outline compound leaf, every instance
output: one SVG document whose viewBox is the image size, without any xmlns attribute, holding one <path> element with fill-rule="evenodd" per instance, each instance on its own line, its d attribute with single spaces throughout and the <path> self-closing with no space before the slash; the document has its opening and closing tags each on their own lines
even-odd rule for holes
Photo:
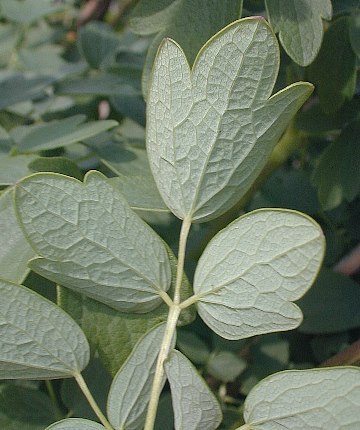
<svg viewBox="0 0 360 430">
<path fill-rule="evenodd" d="M 107 430 L 103 426 L 95 422 L 86 419 L 74 418 L 70 418 L 68 419 L 62 420 L 49 426 L 44 430 Z"/>
<path fill-rule="evenodd" d="M 324 239 L 320 227 L 310 218 L 300 213 L 288 210 L 265 209 L 251 212 L 236 220 L 213 238 L 208 245 L 200 259 L 195 273 L 194 290 L 200 316 L 211 329 L 221 336 L 228 339 L 238 339 L 271 332 L 288 330 L 298 327 L 302 320 L 302 312 L 292 301 L 299 299 L 311 286 L 319 270 L 324 252 Z"/>
<path fill-rule="evenodd" d="M 18 216 L 29 242 L 40 258 L 33 259 L 30 263 L 31 268 L 36 272 L 53 281 L 104 303 L 118 310 L 128 312 L 147 312 L 162 304 L 161 295 L 170 287 L 171 273 L 167 252 L 162 241 L 130 208 L 120 193 L 107 182 L 106 178 L 96 172 L 90 172 L 82 183 L 76 179 L 57 174 L 37 174 L 27 177 L 17 185 L 15 196 Z"/>
<path fill-rule="evenodd" d="M 270 97 L 277 76 L 279 64 L 279 50 L 276 38 L 266 22 L 261 18 L 249 18 L 233 22 L 211 39 L 200 51 L 191 72 L 183 50 L 173 41 L 165 40 L 160 47 L 155 61 L 148 102 L 147 148 L 151 167 L 160 192 L 165 202 L 175 215 L 181 218 L 187 217 L 197 223 L 215 218 L 231 207 L 245 194 L 264 166 L 272 150 L 292 117 L 312 92 L 313 86 L 307 83 L 296 83 Z"/>
<path fill-rule="evenodd" d="M 190 430 L 215 430 L 219 425 L 222 419 L 222 414 L 221 409 L 215 397 L 203 379 L 200 377 L 195 368 L 191 363 L 181 352 L 175 350 L 170 353 L 169 359 L 164 364 L 165 371 L 170 384 L 175 421 L 175 430 L 185 429 Z"/>
<path fill-rule="evenodd" d="M 112 425 L 117 429 L 138 430 L 142 429 L 144 425 L 147 407 L 150 399 L 152 384 L 155 372 L 157 359 L 165 331 L 165 324 L 161 324 L 150 331 L 141 339 L 115 377 L 111 386 L 108 399 L 107 414 Z M 165 383 L 164 377 L 163 383 Z"/>
<path fill-rule="evenodd" d="M 169 310 L 168 305 L 164 303 L 153 311 L 145 314 L 139 314 L 120 312 L 90 298 L 77 294 L 66 288 L 61 288 L 59 296 L 60 306 L 73 317 L 87 336 L 92 350 L 97 352 L 102 362 L 113 377 L 125 361 L 139 340 L 152 328 L 162 322 L 166 321 Z M 171 269 L 171 286 L 168 293 L 173 296 L 176 279 L 177 260 L 172 251 L 167 247 Z M 195 307 L 193 306 L 181 312 L 178 324 L 179 326 L 189 324 L 195 319 L 196 313 Z M 192 288 L 186 276 L 182 278 L 181 295 L 181 301 L 185 300 L 192 295 Z"/>
<path fill-rule="evenodd" d="M 287 54 L 297 63 L 302 66 L 307 66 L 314 60 L 319 51 L 322 42 L 323 32 L 323 24 L 322 19 L 330 20 L 332 16 L 332 6 L 330 0 L 320 0 L 316 1 L 308 0 L 266 0 L 265 3 L 269 20 L 275 32 L 279 32 L 279 38 Z"/>
<path fill-rule="evenodd" d="M 352 430 L 360 426 L 359 408 L 360 404 L 360 369 L 353 367 L 336 368 L 286 371 L 269 376 L 254 387 L 246 399 L 244 410 L 245 425 L 240 429 L 265 430 L 314 430 L 321 429 L 344 430 Z"/>
<path fill-rule="evenodd" d="M 36 293 L 24 287 L 0 279 L 0 292 L 1 296 L 0 309 L 1 342 L 0 355 L 0 379 L 47 379 L 71 377 L 82 371 L 86 366 L 89 360 L 89 346 L 85 335 L 73 320 L 62 310 L 54 304 Z"/>
</svg>

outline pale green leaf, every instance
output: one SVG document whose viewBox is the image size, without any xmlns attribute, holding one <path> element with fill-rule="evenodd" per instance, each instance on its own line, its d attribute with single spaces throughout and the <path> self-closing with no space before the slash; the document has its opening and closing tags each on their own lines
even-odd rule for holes
<svg viewBox="0 0 360 430">
<path fill-rule="evenodd" d="M 28 261 L 36 255 L 26 240 L 17 220 L 13 202 L 13 194 L 12 189 L 3 193 L 0 198 L 0 227 L 1 231 L 0 240 L 0 277 L 16 283 L 22 283 L 29 271 L 28 266 Z"/>
<path fill-rule="evenodd" d="M 18 127 L 12 130 L 10 134 L 16 145 L 19 152 L 32 152 L 42 150 L 47 150 L 57 148 L 81 141 L 105 131 L 119 124 L 114 120 L 99 121 L 95 121 L 84 123 L 87 118 L 83 115 L 76 115 L 65 119 L 52 121 L 48 123 L 38 124 Z"/>
<path fill-rule="evenodd" d="M 221 409 L 215 397 L 205 382 L 199 375 L 196 369 L 186 357 L 178 351 L 175 350 L 170 353 L 169 359 L 164 363 L 165 372 L 170 384 L 173 408 L 174 409 L 175 425 L 175 430 L 215 430 L 219 425 L 222 419 L 222 414 Z"/>
<path fill-rule="evenodd" d="M 56 12 L 62 11 L 67 6 L 61 2 L 55 2 L 52 0 L 1 0 L 0 4 L 1 8 L 1 15 L 8 19 L 17 23 L 24 24 L 29 24 L 36 20 L 40 18 Z"/>
<path fill-rule="evenodd" d="M 116 374 L 143 335 L 155 326 L 167 319 L 169 308 L 167 304 L 163 303 L 153 311 L 145 314 L 139 314 L 120 312 L 109 307 L 99 302 L 77 294 L 66 288 L 61 288 L 59 296 L 60 306 L 75 319 L 86 335 L 93 351 L 97 351 L 101 360 L 112 376 Z M 173 297 L 176 278 L 177 260 L 172 251 L 167 248 L 171 269 L 171 285 L 168 296 Z M 193 306 L 181 312 L 178 322 L 178 326 L 190 324 L 195 318 L 196 314 L 195 307 Z M 192 288 L 185 274 L 182 279 L 181 294 L 181 301 L 186 300 L 192 293 Z"/>
<path fill-rule="evenodd" d="M 108 397 L 107 412 L 110 422 L 115 429 L 141 430 L 144 425 L 148 403 L 150 399 L 152 384 L 156 368 L 157 359 L 165 332 L 165 323 L 154 328 L 145 335 L 139 342 L 115 377 L 111 386 Z M 166 379 L 164 376 L 163 385 Z"/>
<path fill-rule="evenodd" d="M 238 339 L 271 332 L 289 330 L 298 327 L 302 320 L 302 314 L 299 308 L 292 302 L 298 299 L 310 288 L 318 273 L 324 255 L 324 238 L 320 227 L 310 218 L 300 213 L 288 210 L 265 209 L 255 211 L 242 216 L 220 232 L 211 240 L 200 259 L 195 273 L 194 290 L 200 316 L 213 331 L 227 339 Z"/>
<path fill-rule="evenodd" d="M 0 307 L 1 346 L 0 351 L 0 379 L 47 379 L 71 377 L 82 371 L 86 366 L 89 360 L 89 346 L 86 338 L 81 330 L 73 320 L 62 310 L 51 302 L 29 289 L 0 279 L 0 294 L 1 298 Z"/>
<path fill-rule="evenodd" d="M 154 309 L 162 303 L 161 295 L 169 288 L 171 279 L 170 265 L 166 249 L 162 241 L 130 208 L 120 193 L 107 182 L 106 178 L 96 172 L 90 172 L 82 183 L 75 179 L 57 174 L 36 174 L 24 179 L 16 188 L 15 199 L 19 218 L 29 242 L 40 257 L 31 261 L 30 266 L 34 271 L 55 282 L 91 297 L 116 309 L 127 312 L 147 312 Z"/>
<path fill-rule="evenodd" d="M 279 64 L 279 52 L 277 40 L 266 22 L 260 18 L 247 18 L 233 23 L 214 36 L 199 52 L 192 71 L 181 48 L 174 41 L 166 40 L 162 43 L 155 61 L 148 103 L 147 143 L 150 165 L 160 192 L 165 202 L 175 215 L 181 218 L 187 217 L 196 222 L 202 222 L 217 217 L 236 203 L 248 190 L 264 166 L 272 150 L 292 117 L 312 92 L 312 85 L 305 83 L 294 84 L 270 97 L 277 76 Z"/>
<path fill-rule="evenodd" d="M 354 430 L 360 426 L 360 369 L 352 367 L 337 368 L 285 371 L 270 376 L 255 386 L 246 399 L 244 410 L 245 425 L 240 429 L 263 430 L 317 430 L 321 429 L 342 430 Z"/>
<path fill-rule="evenodd" d="M 243 0 L 213 0 L 210 2 L 207 0 L 168 0 L 155 1 L 151 0 L 140 0 L 133 12 L 130 26 L 135 33 L 144 34 L 158 33 L 154 38 L 148 50 L 143 72 L 142 85 L 145 98 L 147 99 L 150 76 L 157 50 L 162 40 L 167 37 L 177 41 L 181 45 L 190 64 L 193 64 L 197 53 L 203 44 L 209 39 L 218 31 L 241 16 L 242 4 Z"/>
<path fill-rule="evenodd" d="M 279 38 L 287 54 L 297 63 L 302 66 L 307 66 L 312 62 L 318 53 L 322 42 L 323 32 L 323 24 L 322 19 L 330 20 L 332 16 L 332 6 L 330 0 L 266 0 L 265 3 L 269 20 L 275 32 L 279 32 Z"/>
<path fill-rule="evenodd" d="M 103 426 L 95 422 L 89 420 L 77 418 L 70 418 L 68 419 L 62 420 L 47 427 L 46 430 L 107 430 Z"/>
</svg>

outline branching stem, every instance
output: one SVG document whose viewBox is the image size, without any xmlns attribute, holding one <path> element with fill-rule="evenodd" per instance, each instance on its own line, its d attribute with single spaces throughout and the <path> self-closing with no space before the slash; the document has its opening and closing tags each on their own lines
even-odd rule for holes
<svg viewBox="0 0 360 430">
<path fill-rule="evenodd" d="M 164 377 L 164 363 L 167 359 L 171 351 L 174 335 L 175 335 L 177 322 L 182 309 L 180 305 L 181 297 L 181 288 L 184 270 L 184 265 L 187 239 L 191 224 L 191 219 L 186 217 L 183 221 L 180 234 L 179 244 L 178 261 L 173 302 L 173 303 L 169 305 L 169 312 L 164 336 L 158 357 L 150 399 L 145 423 L 144 430 L 153 430 L 157 412 L 160 395 L 163 387 Z"/>
</svg>

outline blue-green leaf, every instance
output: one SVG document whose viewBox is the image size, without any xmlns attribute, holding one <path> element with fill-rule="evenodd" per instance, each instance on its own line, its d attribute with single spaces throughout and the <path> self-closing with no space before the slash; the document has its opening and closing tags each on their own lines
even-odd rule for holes
<svg viewBox="0 0 360 430">
<path fill-rule="evenodd" d="M 293 329 L 300 325 L 302 318 L 301 310 L 292 302 L 298 299 L 310 288 L 318 273 L 324 255 L 324 238 L 320 227 L 310 218 L 302 214 L 288 210 L 264 209 L 249 213 L 238 219 L 221 231 L 211 240 L 200 259 L 195 273 L 194 288 L 199 314 L 206 324 L 219 335 L 228 339 L 240 339 L 264 333 Z"/>
<path fill-rule="evenodd" d="M 130 208 L 120 193 L 107 182 L 106 178 L 96 172 L 91 172 L 85 178 L 84 184 L 72 178 L 56 174 L 36 174 L 24 179 L 16 188 L 15 199 L 20 222 L 31 245 L 40 257 L 30 261 L 31 268 L 38 273 L 62 285 L 100 301 L 118 310 L 129 312 L 148 312 L 161 304 L 161 297 L 170 286 L 171 274 L 169 261 L 166 249 L 162 241 Z"/>
<path fill-rule="evenodd" d="M 28 243 L 21 229 L 17 220 L 13 202 L 13 191 L 10 190 L 3 193 L 0 198 L 0 223 L 1 227 L 0 244 L 0 277 L 16 283 L 22 283 L 29 271 L 28 265 L 28 261 L 36 255 Z"/>
<path fill-rule="evenodd" d="M 237 430 L 316 430 L 320 429 L 343 430 L 353 430 L 360 427 L 360 369 L 353 367 L 285 371 L 267 377 L 254 387 L 246 399 L 244 410 L 244 416 L 246 424 Z"/>
<path fill-rule="evenodd" d="M 221 409 L 215 397 L 203 379 L 200 377 L 195 368 L 191 363 L 181 352 L 175 350 L 170 353 L 169 359 L 165 362 L 164 366 L 170 385 L 175 421 L 175 430 L 215 430 L 219 425 L 222 419 L 222 414 Z"/>
<path fill-rule="evenodd" d="M 93 421 L 77 418 L 69 418 L 71 419 L 66 419 L 53 424 L 46 428 L 46 430 L 107 430 L 103 426 Z"/>
<path fill-rule="evenodd" d="M 145 420 L 145 416 L 151 393 L 152 384 L 155 372 L 157 359 L 165 331 L 165 324 L 161 324 L 150 331 L 141 339 L 115 377 L 111 386 L 108 399 L 107 414 L 112 425 L 117 429 L 138 430 L 142 430 Z M 166 378 L 163 378 L 164 385 Z"/>
<path fill-rule="evenodd" d="M 307 83 L 296 83 L 270 97 L 277 76 L 279 64 L 279 52 L 277 40 L 266 22 L 259 18 L 247 18 L 233 23 L 218 33 L 201 49 L 191 71 L 184 53 L 174 41 L 165 40 L 160 47 L 155 61 L 148 101 L 147 146 L 151 168 L 160 192 L 165 202 L 175 215 L 181 218 L 189 218 L 195 222 L 202 222 L 217 217 L 237 202 L 248 190 L 264 166 L 272 150 L 292 117 L 312 92 L 312 85 Z"/>
<path fill-rule="evenodd" d="M 26 288 L 0 279 L 0 323 L 1 327 L 0 350 L 0 379 L 47 379 L 71 377 L 81 372 L 86 366 L 89 360 L 89 347 L 86 337 L 74 321 L 62 310 L 54 304 Z"/>
</svg>

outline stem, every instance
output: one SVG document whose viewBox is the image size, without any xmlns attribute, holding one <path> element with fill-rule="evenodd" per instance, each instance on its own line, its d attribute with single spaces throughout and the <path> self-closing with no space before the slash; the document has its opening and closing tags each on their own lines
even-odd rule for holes
<svg viewBox="0 0 360 430">
<path fill-rule="evenodd" d="M 173 301 L 175 305 L 179 305 L 181 297 L 180 296 L 182 279 L 183 277 L 184 265 L 186 246 L 187 239 L 191 225 L 191 218 L 186 217 L 183 221 L 180 233 L 179 245 L 178 256 L 178 261 L 176 279 L 174 297 Z"/>
<path fill-rule="evenodd" d="M 109 422 L 100 409 L 92 395 L 86 383 L 81 374 L 82 373 L 79 373 L 74 375 L 74 377 L 84 395 L 95 413 L 104 427 L 108 430 L 114 430 L 110 423 Z"/>
<path fill-rule="evenodd" d="M 159 400 L 163 386 L 164 378 L 164 363 L 167 359 L 170 353 L 178 319 L 182 309 L 180 306 L 181 294 L 181 286 L 183 277 L 186 245 L 187 239 L 191 225 L 191 218 L 186 217 L 183 221 L 180 233 L 177 270 L 175 285 L 174 298 L 172 304 L 168 303 L 169 307 L 169 312 L 164 336 L 157 361 L 150 399 L 145 423 L 144 430 L 153 430 L 157 412 Z"/>
<path fill-rule="evenodd" d="M 144 430 L 153 430 L 160 396 L 163 386 L 164 370 L 163 366 L 170 352 L 177 322 L 181 311 L 180 307 L 174 304 L 170 309 L 164 336 L 157 362 L 148 409 L 145 423 Z"/>
</svg>

